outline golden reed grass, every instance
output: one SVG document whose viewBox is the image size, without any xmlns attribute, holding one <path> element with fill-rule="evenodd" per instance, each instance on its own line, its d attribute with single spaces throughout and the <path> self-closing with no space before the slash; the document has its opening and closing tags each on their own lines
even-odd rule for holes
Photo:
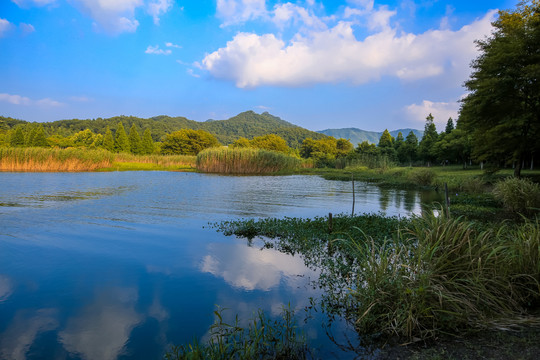
<svg viewBox="0 0 540 360">
<path fill-rule="evenodd" d="M 55 171 L 62 172 L 92 171 L 111 166 L 114 160 L 114 154 L 104 150 L 91 150 L 70 148 L 66 149 L 32 148 L 0 148 L 0 171 L 17 171 L 40 172 L 51 172 Z"/>
<path fill-rule="evenodd" d="M 156 154 L 150 155 L 137 155 L 125 153 L 120 153 L 115 155 L 115 162 L 136 163 L 153 164 L 165 167 L 184 166 L 190 166 L 194 168 L 196 167 L 196 156 L 190 155 L 160 155 Z"/>
</svg>

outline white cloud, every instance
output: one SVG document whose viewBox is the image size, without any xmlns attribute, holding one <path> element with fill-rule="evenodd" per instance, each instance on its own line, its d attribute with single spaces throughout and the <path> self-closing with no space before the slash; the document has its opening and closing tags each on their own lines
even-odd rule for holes
<svg viewBox="0 0 540 360">
<path fill-rule="evenodd" d="M 190 68 L 189 67 L 186 71 L 189 75 L 196 78 L 200 78 L 200 75 L 195 73 L 194 74 L 194 70 Z"/>
<path fill-rule="evenodd" d="M 18 95 L 13 95 L 5 93 L 0 93 L 0 101 L 7 102 L 11 104 L 18 105 L 30 105 L 32 101 L 29 98 Z"/>
<path fill-rule="evenodd" d="M 145 52 L 147 54 L 166 55 L 170 55 L 172 52 L 172 50 L 168 49 L 160 49 L 158 44 L 155 46 L 148 46 Z"/>
<path fill-rule="evenodd" d="M 72 96 L 71 95 L 70 100 L 77 102 L 89 102 L 94 100 L 86 96 Z"/>
<path fill-rule="evenodd" d="M 31 33 L 35 31 L 35 29 L 33 25 L 24 23 L 20 23 L 19 26 L 23 34 L 26 35 Z"/>
<path fill-rule="evenodd" d="M 20 7 L 40 6 L 38 7 L 44 6 L 55 3 L 57 1 L 55 0 L 11 0 Z"/>
<path fill-rule="evenodd" d="M 169 42 L 165 43 L 165 46 L 168 47 L 178 48 L 182 48 L 182 46 L 176 44 L 170 43 L 172 42 Z"/>
<path fill-rule="evenodd" d="M 217 0 L 217 16 L 224 20 L 223 26 L 232 25 L 230 24 L 240 23 L 258 18 L 267 14 L 265 0 Z"/>
<path fill-rule="evenodd" d="M 3 37 L 13 26 L 8 20 L 0 18 L 0 37 Z"/>
<path fill-rule="evenodd" d="M 368 28 L 371 30 L 383 30 L 390 29 L 390 18 L 396 14 L 396 11 L 390 11 L 386 5 L 380 7 L 377 11 L 371 12 L 368 19 Z"/>
<path fill-rule="evenodd" d="M 490 34 L 492 21 L 496 12 L 492 11 L 482 18 L 457 30 L 430 30 L 420 34 L 398 32 L 390 27 L 389 19 L 395 13 L 382 6 L 375 13 L 379 15 L 373 19 L 370 28 L 378 31 L 362 39 L 357 39 L 354 34 L 353 23 L 341 21 L 331 28 L 322 30 L 315 30 L 304 36 L 297 34 L 288 43 L 272 34 L 259 35 L 251 33 L 239 33 L 222 48 L 205 56 L 202 62 L 203 67 L 214 77 L 234 81 L 238 87 L 245 88 L 265 85 L 288 86 L 299 86 L 317 83 L 347 82 L 359 84 L 377 80 L 384 76 L 392 76 L 409 81 L 424 78 L 445 75 L 450 81 L 459 82 L 468 77 L 470 61 L 476 56 L 477 51 L 474 40 Z"/>
<path fill-rule="evenodd" d="M 322 21 L 316 16 L 311 12 L 305 8 L 291 3 L 287 3 L 283 4 L 276 4 L 273 11 L 272 21 L 279 27 L 283 27 L 291 22 L 300 23 L 306 26 L 311 28 L 326 29 L 327 27 L 323 21 Z"/>
<path fill-rule="evenodd" d="M 153 18 L 154 24 L 159 25 L 159 20 L 160 22 L 159 16 L 165 13 L 171 9 L 173 5 L 173 0 L 154 0 L 148 4 L 148 13 L 153 16 Z"/>
<path fill-rule="evenodd" d="M 13 95 L 5 93 L 0 93 L 0 102 L 7 102 L 14 105 L 23 105 L 27 106 L 36 105 L 46 107 L 54 107 L 63 106 L 64 104 L 55 100 L 48 98 L 37 100 L 31 100 L 30 98 L 18 95 Z"/>
<path fill-rule="evenodd" d="M 143 5 L 143 0 L 71 0 L 82 12 L 87 14 L 97 22 L 94 25 L 96 29 L 103 29 L 107 32 L 113 34 L 119 34 L 123 32 L 135 32 L 139 24 L 139 23 L 135 18 L 135 9 Z"/>
<path fill-rule="evenodd" d="M 424 125 L 426 117 L 431 113 L 433 115 L 436 126 L 439 131 L 443 130 L 447 121 L 451 116 L 455 121 L 458 117 L 459 105 L 458 101 L 452 102 L 434 102 L 426 100 L 423 100 L 421 104 L 412 104 L 405 107 L 405 111 L 409 119 Z"/>
</svg>

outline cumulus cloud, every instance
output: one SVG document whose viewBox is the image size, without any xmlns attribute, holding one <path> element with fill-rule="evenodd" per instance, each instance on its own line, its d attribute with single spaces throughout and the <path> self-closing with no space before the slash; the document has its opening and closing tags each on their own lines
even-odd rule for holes
<svg viewBox="0 0 540 360">
<path fill-rule="evenodd" d="M 84 13 L 90 16 L 96 22 L 94 25 L 96 29 L 102 29 L 111 34 L 118 34 L 124 32 L 135 32 L 139 24 L 139 23 L 135 18 L 135 9 L 143 5 L 143 0 L 84 0 L 72 0 L 75 5 Z"/>
<path fill-rule="evenodd" d="M 424 100 L 419 104 L 413 104 L 406 106 L 405 111 L 410 120 L 424 124 L 427 116 L 431 113 L 434 118 L 434 122 L 438 129 L 442 130 L 447 122 L 448 118 L 452 117 L 454 120 L 458 118 L 459 104 L 457 101 L 451 102 L 435 102 Z"/>
<path fill-rule="evenodd" d="M 6 102 L 15 105 L 26 105 L 24 106 L 36 105 L 46 107 L 54 107 L 63 106 L 64 104 L 55 100 L 48 98 L 37 100 L 33 100 L 27 97 L 22 96 L 18 95 L 14 95 L 5 93 L 0 93 L 0 102 Z"/>
<path fill-rule="evenodd" d="M 154 23 L 159 26 L 159 20 L 160 22 L 159 16 L 160 16 L 165 13 L 171 9 L 173 5 L 173 1 L 171 0 L 157 0 L 150 2 L 148 5 L 148 12 L 153 18 Z"/>
<path fill-rule="evenodd" d="M 312 12 L 305 8 L 291 3 L 285 3 L 283 4 L 276 4 L 273 11 L 272 20 L 276 25 L 282 28 L 292 22 L 292 23 L 301 24 L 310 28 L 326 29 L 327 27 L 325 23 L 320 19 Z"/>
<path fill-rule="evenodd" d="M 7 33 L 13 26 L 8 20 L 0 18 L 0 37 L 2 37 L 7 34 Z"/>
<path fill-rule="evenodd" d="M 374 32 L 361 40 L 354 35 L 354 22 L 339 21 L 335 26 L 321 30 L 314 30 L 306 35 L 296 34 L 288 43 L 272 34 L 238 33 L 226 46 L 206 55 L 201 64 L 213 77 L 234 81 L 238 87 L 245 88 L 267 85 L 284 86 L 299 86 L 317 83 L 349 82 L 355 84 L 361 84 L 379 79 L 385 75 L 408 81 L 451 73 L 451 80 L 467 78 L 469 70 L 469 63 L 478 53 L 473 41 L 491 33 L 491 24 L 496 12 L 492 11 L 472 23 L 457 30 L 431 30 L 418 34 L 400 32 L 390 26 L 389 21 L 395 12 L 381 6 L 375 13 L 379 16 L 372 19 L 368 26 Z M 365 2 L 364 6 L 371 6 L 369 2 Z"/>
<path fill-rule="evenodd" d="M 158 44 L 155 46 L 148 46 L 145 52 L 146 54 L 165 55 L 170 55 L 172 52 L 172 50 L 168 49 L 160 49 Z"/>
</svg>

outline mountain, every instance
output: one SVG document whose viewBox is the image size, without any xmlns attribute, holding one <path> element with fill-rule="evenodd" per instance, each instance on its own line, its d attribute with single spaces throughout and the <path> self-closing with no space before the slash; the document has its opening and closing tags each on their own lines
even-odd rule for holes
<svg viewBox="0 0 540 360">
<path fill-rule="evenodd" d="M 332 136 L 336 138 L 340 138 L 349 139 L 351 143 L 355 146 L 360 143 L 364 141 L 371 143 L 377 144 L 383 132 L 378 132 L 362 130 L 357 128 L 345 128 L 341 129 L 327 129 L 318 132 L 325 135 Z M 411 130 L 417 137 L 419 141 L 423 135 L 423 131 L 414 129 L 406 128 L 408 129 L 401 129 L 390 131 L 390 133 L 395 139 L 400 131 L 403 134 L 404 140 Z"/>
<path fill-rule="evenodd" d="M 69 136 L 89 128 L 95 133 L 104 134 L 108 126 L 114 131 L 120 121 L 127 132 L 134 123 L 141 133 L 146 129 L 150 129 L 155 141 L 160 141 L 164 135 L 182 129 L 206 130 L 214 135 L 224 145 L 231 143 L 240 137 L 251 139 L 256 136 L 260 136 L 272 133 L 280 136 L 286 140 L 289 146 L 298 148 L 304 139 L 309 137 L 315 139 L 325 138 L 325 135 L 317 132 L 311 131 L 283 120 L 266 112 L 259 114 L 252 111 L 246 111 L 226 120 L 211 120 L 203 122 L 199 122 L 182 117 L 171 117 L 163 115 L 146 119 L 130 116 L 118 116 L 105 119 L 100 118 L 80 120 L 81 119 L 61 120 L 42 124 L 49 135 L 56 134 L 63 136 Z M 31 124 L 25 121 L 0 116 L 0 130 L 7 130 L 18 125 Z"/>
</svg>

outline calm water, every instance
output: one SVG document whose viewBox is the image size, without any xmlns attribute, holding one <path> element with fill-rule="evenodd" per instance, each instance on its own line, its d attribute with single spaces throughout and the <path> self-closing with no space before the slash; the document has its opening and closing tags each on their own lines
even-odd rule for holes
<svg viewBox="0 0 540 360">
<path fill-rule="evenodd" d="M 170 345 L 188 342 L 194 337 L 203 338 L 212 322 L 216 304 L 228 309 L 225 313 L 230 319 L 237 314 L 247 321 L 258 307 L 273 315 L 279 314 L 282 306 L 289 303 L 301 316 L 311 297 L 318 297 L 308 282 L 317 278 L 317 273 L 305 267 L 300 257 L 293 257 L 269 249 L 261 250 L 256 242 L 250 248 L 245 240 L 225 236 L 206 226 L 210 222 L 249 217 L 306 217 L 351 211 L 352 197 L 351 183 L 325 180 L 315 176 L 259 177 L 232 177 L 170 172 L 114 172 L 106 173 L 0 173 L 0 359 L 159 359 Z M 421 192 L 382 190 L 357 182 L 355 212 L 379 212 L 403 216 L 421 211 L 419 203 L 429 201 Z M 341 353 L 330 343 L 321 325 L 326 320 L 317 313 L 304 327 L 305 333 L 324 358 L 353 356 Z M 355 337 L 345 325 L 338 322 L 332 327 L 337 338 Z"/>
</svg>

